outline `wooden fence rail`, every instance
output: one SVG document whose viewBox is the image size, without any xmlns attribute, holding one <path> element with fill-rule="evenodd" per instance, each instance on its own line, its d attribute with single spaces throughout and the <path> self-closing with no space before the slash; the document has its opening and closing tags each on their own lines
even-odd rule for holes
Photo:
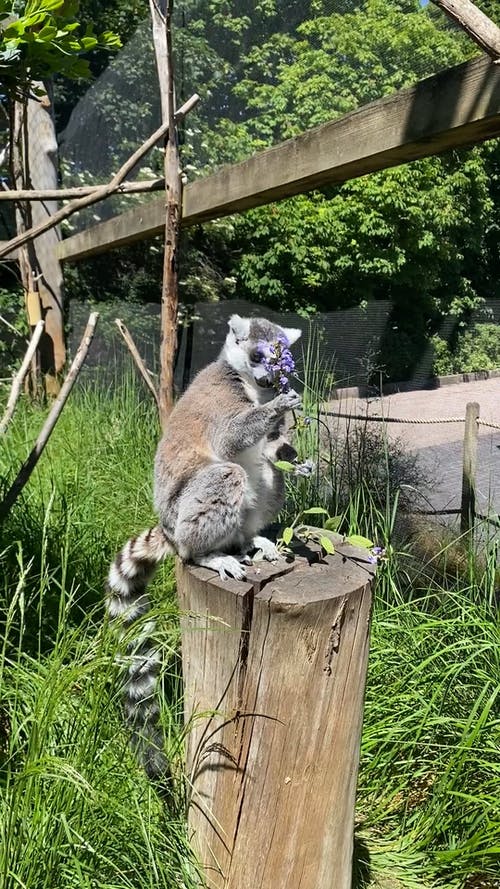
<svg viewBox="0 0 500 889">
<path fill-rule="evenodd" d="M 487 57 L 480 57 L 470 62 L 445 70 L 406 89 L 372 103 L 257 154 L 242 163 L 224 167 L 220 171 L 186 185 L 183 195 L 182 225 L 191 225 L 265 204 L 332 183 L 340 183 L 379 170 L 442 152 L 448 149 L 480 142 L 500 135 L 500 67 Z M 60 260 L 73 261 L 162 233 L 165 225 L 165 199 L 161 198 L 141 205 L 75 235 L 60 243 L 58 253 Z"/>
<path fill-rule="evenodd" d="M 486 516 L 477 512 L 476 507 L 477 447 L 480 424 L 495 430 L 500 430 L 500 424 L 487 421 L 480 421 L 480 405 L 474 401 L 466 404 L 466 412 L 465 417 L 425 418 L 400 418 L 392 416 L 371 416 L 367 414 L 353 414 L 347 411 L 321 411 L 321 415 L 365 422 L 378 422 L 382 423 L 430 425 L 456 423 L 464 424 L 462 471 L 461 509 L 426 510 L 423 514 L 436 515 L 460 515 L 460 525 L 462 533 L 473 531 L 476 517 L 499 527 L 500 522 L 498 518 Z"/>
</svg>

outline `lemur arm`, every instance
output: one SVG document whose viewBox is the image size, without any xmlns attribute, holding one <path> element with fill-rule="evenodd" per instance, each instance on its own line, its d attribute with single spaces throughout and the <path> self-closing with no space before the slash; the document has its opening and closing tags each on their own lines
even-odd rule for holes
<svg viewBox="0 0 500 889">
<path fill-rule="evenodd" d="M 217 431 L 216 444 L 219 455 L 224 459 L 230 459 L 239 453 L 255 445 L 270 432 L 277 420 L 288 411 L 300 406 L 300 396 L 293 391 L 279 395 L 267 404 L 250 408 L 235 416 Z"/>
</svg>

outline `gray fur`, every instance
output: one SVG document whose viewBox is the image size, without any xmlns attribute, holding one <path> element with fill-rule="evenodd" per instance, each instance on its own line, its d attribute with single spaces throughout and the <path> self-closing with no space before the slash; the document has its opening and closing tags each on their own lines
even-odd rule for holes
<svg viewBox="0 0 500 889">
<path fill-rule="evenodd" d="M 219 359 L 201 372 L 178 402 L 170 417 L 155 458 L 154 497 L 159 520 L 158 526 L 127 542 L 112 564 L 108 577 L 107 604 L 109 615 L 127 627 L 148 613 L 150 606 L 146 588 L 159 562 L 168 554 L 177 553 L 182 559 L 216 570 L 223 579 L 229 575 L 238 580 L 244 579 L 249 551 L 258 548 L 265 558 L 273 560 L 280 556 L 273 542 L 260 536 L 259 531 L 276 517 L 284 502 L 284 477 L 273 465 L 281 448 L 288 446 L 284 427 L 287 412 L 300 406 L 300 398 L 294 391 L 274 396 L 261 363 L 254 360 L 256 346 L 263 341 L 273 342 L 283 330 L 265 319 L 244 319 L 234 315 L 229 322 L 229 332 Z M 162 748 L 156 688 L 160 663 L 153 637 L 154 625 L 147 620 L 138 638 L 129 648 L 124 680 L 125 714 L 133 735 L 133 741 L 149 774 L 157 779 L 169 774 Z M 300 331 L 284 330 L 291 343 L 300 335 Z"/>
</svg>

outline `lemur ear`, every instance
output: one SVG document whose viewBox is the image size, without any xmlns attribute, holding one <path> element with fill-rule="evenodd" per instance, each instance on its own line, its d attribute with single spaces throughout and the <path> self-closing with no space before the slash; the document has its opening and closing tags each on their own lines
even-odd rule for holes
<svg viewBox="0 0 500 889">
<path fill-rule="evenodd" d="M 234 335 L 237 341 L 248 339 L 250 330 L 250 319 L 241 318 L 238 314 L 233 314 L 229 320 L 228 324 L 231 331 Z"/>
<path fill-rule="evenodd" d="M 287 328 L 283 328 L 283 331 L 288 340 L 289 344 L 291 345 L 297 341 L 300 337 L 302 335 L 302 331 L 299 329 Z"/>
</svg>

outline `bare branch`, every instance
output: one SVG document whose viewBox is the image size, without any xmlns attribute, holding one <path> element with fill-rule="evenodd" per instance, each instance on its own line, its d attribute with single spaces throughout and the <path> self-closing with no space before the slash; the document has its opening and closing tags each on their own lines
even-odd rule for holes
<svg viewBox="0 0 500 889">
<path fill-rule="evenodd" d="M 22 334 L 5 318 L 1 315 L 0 316 L 0 322 L 4 324 L 18 337 L 22 338 Z"/>
<path fill-rule="evenodd" d="M 30 190 L 8 190 L 0 191 L 0 202 L 7 201 L 27 200 L 32 201 L 64 200 L 82 197 L 95 194 L 103 185 L 95 185 L 93 186 L 79 186 L 56 189 Z M 124 182 L 116 189 L 115 194 L 127 195 L 131 194 L 152 192 L 164 189 L 164 178 L 157 178 L 152 180 L 140 180 L 133 182 Z"/>
<path fill-rule="evenodd" d="M 500 28 L 470 0 L 431 0 L 434 4 L 444 11 L 447 16 L 464 29 L 469 36 L 489 55 L 498 63 L 500 62 Z"/>
<path fill-rule="evenodd" d="M 129 350 L 140 373 L 144 381 L 154 397 L 158 407 L 159 407 L 159 398 L 154 385 L 152 381 L 148 370 L 140 355 L 132 337 L 126 326 L 121 319 L 116 318 L 115 322 Z"/>
<path fill-rule="evenodd" d="M 174 388 L 173 381 L 175 357 L 177 346 L 178 278 L 178 251 L 182 209 L 182 184 L 176 122 L 174 112 L 174 102 L 175 90 L 172 36 L 173 0 L 166 0 L 164 27 L 164 34 L 159 42 L 156 54 L 165 53 L 164 67 L 158 66 L 159 75 L 163 75 L 167 80 L 159 85 L 162 98 L 162 112 L 170 124 L 165 149 L 166 215 L 165 226 L 165 238 L 161 310 L 160 381 L 159 385 L 160 419 L 163 427 L 174 405 Z"/>
<path fill-rule="evenodd" d="M 0 258 L 15 249 L 34 239 L 44 232 L 57 225 L 76 212 L 102 200 L 116 192 L 132 169 L 147 152 L 164 136 L 168 133 L 168 122 L 164 122 L 127 160 L 108 183 L 101 186 L 93 193 L 75 200 L 63 207 L 42 223 L 27 230 L 1 246 L 0 251 Z M 176 112 L 176 120 L 182 119 L 199 101 L 199 96 L 195 94 Z"/>
<path fill-rule="evenodd" d="M 0 435 L 4 434 L 14 413 L 17 402 L 21 392 L 23 382 L 29 370 L 31 362 L 36 351 L 37 347 L 45 326 L 44 320 L 40 320 L 36 325 L 32 337 L 20 368 L 13 380 L 11 390 L 4 415 L 0 423 Z"/>
<path fill-rule="evenodd" d="M 48 416 L 31 452 L 19 472 L 15 480 L 0 505 L 0 519 L 5 518 L 28 481 L 46 445 L 63 409 L 83 364 L 85 360 L 94 335 L 99 313 L 91 313 L 83 337 L 69 371 L 58 395 L 52 406 Z"/>
</svg>

